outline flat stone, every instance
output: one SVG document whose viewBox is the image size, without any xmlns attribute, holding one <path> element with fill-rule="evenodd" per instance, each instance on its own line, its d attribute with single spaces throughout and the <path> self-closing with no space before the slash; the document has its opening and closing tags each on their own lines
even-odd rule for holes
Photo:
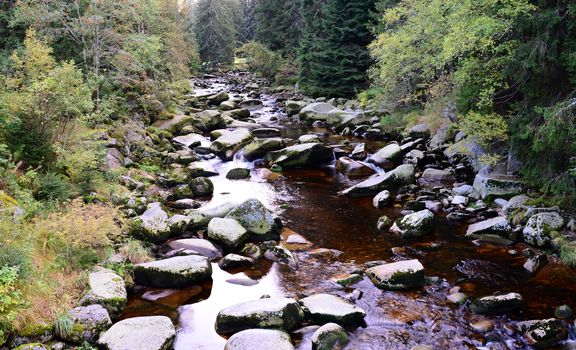
<svg viewBox="0 0 576 350">
<path fill-rule="evenodd" d="M 373 199 L 373 206 L 379 209 L 381 209 L 391 204 L 392 202 L 390 191 L 386 190 L 379 192 Z"/>
<path fill-rule="evenodd" d="M 287 146 L 281 138 L 268 138 L 266 139 L 260 139 L 254 140 L 243 148 L 242 152 L 245 158 L 250 161 L 253 161 L 257 159 L 262 158 L 269 152 L 281 150 Z"/>
<path fill-rule="evenodd" d="M 151 287 L 164 288 L 181 288 L 193 285 L 211 278 L 212 269 L 208 258 L 202 256 L 192 255 L 187 256 L 179 256 L 156 261 L 138 264 L 134 265 L 134 279 L 137 284 Z"/>
<path fill-rule="evenodd" d="M 197 146 L 200 146 L 206 139 L 201 135 L 193 133 L 192 133 L 185 135 L 172 138 L 172 142 L 187 149 L 188 148 L 193 148 Z"/>
<path fill-rule="evenodd" d="M 415 170 L 413 165 L 404 164 L 399 166 L 395 169 L 383 174 L 376 175 L 360 183 L 338 193 L 338 194 L 355 197 L 374 195 L 384 190 L 395 191 L 403 186 L 413 184 L 415 183 Z"/>
<path fill-rule="evenodd" d="M 266 153 L 266 159 L 269 160 L 271 165 L 278 165 L 284 168 L 302 167 L 320 165 L 332 161 L 334 158 L 333 150 L 318 143 L 307 143 L 305 144 L 300 144 L 288 147 L 280 150 Z"/>
<path fill-rule="evenodd" d="M 85 342 L 94 343 L 99 337 L 101 333 L 111 327 L 112 323 L 108 311 L 100 305 L 96 305 L 80 306 L 68 311 L 68 316 L 74 324 L 71 332 L 60 335 L 64 338 L 63 340 L 76 344 L 81 344 Z"/>
<path fill-rule="evenodd" d="M 222 253 L 221 249 L 216 246 L 208 240 L 204 239 L 178 239 L 180 240 L 175 240 L 168 243 L 168 246 L 172 249 L 176 250 L 181 249 L 190 251 L 202 256 L 206 257 L 212 261 L 222 258 Z"/>
<path fill-rule="evenodd" d="M 451 172 L 447 170 L 429 168 L 425 169 L 420 179 L 423 183 L 437 183 L 450 184 L 456 181 L 455 175 Z"/>
<path fill-rule="evenodd" d="M 224 350 L 294 350 L 289 334 L 283 331 L 268 329 L 249 329 L 235 334 L 227 341 Z"/>
<path fill-rule="evenodd" d="M 396 164 L 398 164 L 401 162 L 403 153 L 401 148 L 397 143 L 392 143 L 387 145 L 368 158 L 368 162 L 373 163 L 377 165 L 386 170 L 389 170 L 394 168 Z"/>
<path fill-rule="evenodd" d="M 149 317 L 140 317 L 125 319 L 115 324 L 106 332 L 102 336 L 98 341 L 98 345 L 103 349 L 108 350 L 126 350 L 130 349 L 147 350 L 170 350 L 176 334 L 174 326 L 169 318 L 164 316 L 151 316 Z"/>
<path fill-rule="evenodd" d="M 423 266 L 418 260 L 414 259 L 385 264 L 373 267 L 366 270 L 365 273 L 376 286 L 382 289 L 391 290 L 400 290 L 421 287 L 425 282 L 425 271 Z"/>
<path fill-rule="evenodd" d="M 239 255 L 237 254 L 228 254 L 222 259 L 218 263 L 220 268 L 225 269 L 234 268 L 244 266 L 249 266 L 253 265 L 255 261 L 253 258 Z"/>
<path fill-rule="evenodd" d="M 474 313 L 481 314 L 502 314 L 507 312 L 512 311 L 518 308 L 522 305 L 523 300 L 521 295 L 517 293 L 509 293 L 503 294 L 483 297 L 475 300 L 470 304 L 470 308 Z"/>
<path fill-rule="evenodd" d="M 474 181 L 473 187 L 479 194 L 482 199 L 489 197 L 502 197 L 504 196 L 508 198 L 520 194 L 524 191 L 524 183 L 518 177 L 507 175 L 491 175 L 477 174 Z"/>
<path fill-rule="evenodd" d="M 81 304 L 84 305 L 98 304 L 104 306 L 112 318 L 118 317 L 123 311 L 127 301 L 127 294 L 124 280 L 112 270 L 98 267 L 88 275 L 89 292 L 81 299 Z"/>
<path fill-rule="evenodd" d="M 301 299 L 300 302 L 309 312 L 311 317 L 314 322 L 321 324 L 332 322 L 340 324 L 352 324 L 361 323 L 366 315 L 365 311 L 344 299 L 340 297 L 328 294 L 318 294 Z"/>
<path fill-rule="evenodd" d="M 213 218 L 208 225 L 207 234 L 209 238 L 218 242 L 229 248 L 233 248 L 237 247 L 248 238 L 249 234 L 247 230 L 236 220 L 229 218 Z"/>
<path fill-rule="evenodd" d="M 364 164 L 358 161 L 353 160 L 347 157 L 342 157 L 337 160 L 336 165 L 336 169 L 346 176 L 351 177 L 364 177 L 369 176 L 375 173 L 375 170 Z"/>
<path fill-rule="evenodd" d="M 235 153 L 237 152 L 252 141 L 253 137 L 248 129 L 242 128 L 238 128 L 221 136 L 213 142 L 210 148 L 212 152 L 225 161 L 229 161 L 233 159 Z"/>
<path fill-rule="evenodd" d="M 481 238 L 482 235 L 491 234 L 497 235 L 503 237 L 508 237 L 511 231 L 511 227 L 507 219 L 499 216 L 497 217 L 478 222 L 469 226 L 466 233 L 466 236 L 476 239 Z"/>
</svg>

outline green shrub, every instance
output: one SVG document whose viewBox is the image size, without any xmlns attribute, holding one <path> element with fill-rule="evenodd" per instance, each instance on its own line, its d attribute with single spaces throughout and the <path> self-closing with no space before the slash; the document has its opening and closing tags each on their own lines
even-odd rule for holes
<svg viewBox="0 0 576 350">
<path fill-rule="evenodd" d="M 74 324 L 73 320 L 68 316 L 70 315 L 63 313 L 65 314 L 59 314 L 56 319 L 54 323 L 54 331 L 57 336 L 62 339 L 68 338 L 73 332 Z"/>
<path fill-rule="evenodd" d="M 283 63 L 280 55 L 270 50 L 263 45 L 255 41 L 251 41 L 236 49 L 235 53 L 238 56 L 245 59 L 250 71 L 269 79 L 274 79 Z"/>
<path fill-rule="evenodd" d="M 7 266 L 0 267 L 0 346 L 6 342 L 8 336 L 14 329 L 13 324 L 18 314 L 18 310 L 25 305 L 21 292 L 15 287 L 18 280 L 18 268 Z"/>
<path fill-rule="evenodd" d="M 64 201 L 70 198 L 71 192 L 71 185 L 68 179 L 63 176 L 64 175 L 53 173 L 48 173 L 40 176 L 39 181 L 40 186 L 36 194 L 36 198 L 39 200 L 60 201 Z"/>
</svg>

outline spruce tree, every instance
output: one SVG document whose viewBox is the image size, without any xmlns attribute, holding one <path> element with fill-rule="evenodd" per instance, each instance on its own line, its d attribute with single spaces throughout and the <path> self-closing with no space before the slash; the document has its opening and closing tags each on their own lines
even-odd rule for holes
<svg viewBox="0 0 576 350">
<path fill-rule="evenodd" d="M 239 43 L 245 43 L 254 40 L 256 29 L 256 18 L 255 14 L 256 0 L 240 0 L 239 7 L 240 5 L 240 14 L 242 17 L 239 22 L 238 39 Z"/>
<path fill-rule="evenodd" d="M 301 32 L 301 21 L 299 7 L 299 0 L 257 0 L 255 11 L 256 21 L 256 28 L 255 39 L 272 50 L 278 51 L 287 56 L 294 54 L 298 46 Z"/>
<path fill-rule="evenodd" d="M 315 96 L 349 97 L 367 86 L 367 71 L 371 64 L 371 60 L 367 47 L 372 39 L 369 27 L 371 18 L 371 13 L 375 4 L 375 0 L 302 0 L 302 15 L 304 20 L 303 35 L 299 52 L 300 70 L 300 85 L 305 92 Z"/>
<path fill-rule="evenodd" d="M 200 56 L 202 61 L 207 63 L 224 64 L 232 63 L 234 56 L 233 51 L 236 45 L 236 26 L 234 22 L 234 0 L 200 0 L 196 3 L 195 14 L 194 30 L 198 40 Z"/>
</svg>

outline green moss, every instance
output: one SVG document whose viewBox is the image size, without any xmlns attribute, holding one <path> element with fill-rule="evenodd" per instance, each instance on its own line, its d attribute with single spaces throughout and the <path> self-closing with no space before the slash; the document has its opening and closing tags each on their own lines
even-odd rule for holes
<svg viewBox="0 0 576 350">
<path fill-rule="evenodd" d="M 37 324 L 29 324 L 25 325 L 22 329 L 19 330 L 19 335 L 25 337 L 29 338 L 38 336 L 43 335 L 52 331 L 53 327 L 54 326 L 49 324 L 43 323 L 39 323 Z"/>
</svg>

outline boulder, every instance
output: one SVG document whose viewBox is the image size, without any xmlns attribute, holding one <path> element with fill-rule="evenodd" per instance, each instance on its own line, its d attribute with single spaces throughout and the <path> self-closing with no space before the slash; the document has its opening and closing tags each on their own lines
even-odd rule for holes
<svg viewBox="0 0 576 350">
<path fill-rule="evenodd" d="M 132 219 L 131 226 L 131 234 L 140 239 L 156 243 L 164 241 L 170 236 L 171 232 L 168 220 L 169 220 L 168 214 L 163 210 L 159 202 L 155 202 L 147 205 L 146 211 L 140 216 Z"/>
<path fill-rule="evenodd" d="M 206 162 L 194 162 L 190 164 L 186 167 L 187 175 L 188 179 L 199 177 L 206 177 L 217 176 L 218 172 L 215 169 L 210 163 Z"/>
<path fill-rule="evenodd" d="M 425 271 L 423 266 L 418 260 L 414 259 L 385 264 L 369 268 L 365 272 L 372 282 L 379 288 L 387 290 L 401 290 L 415 288 L 425 285 Z"/>
<path fill-rule="evenodd" d="M 564 219 L 556 212 L 545 212 L 531 216 L 523 230 L 522 233 L 524 241 L 530 244 L 540 247 L 547 247 L 550 243 L 552 239 L 551 232 L 560 230 L 564 224 Z"/>
<path fill-rule="evenodd" d="M 117 318 L 122 313 L 127 302 L 127 294 L 124 280 L 112 270 L 98 267 L 95 271 L 91 272 L 88 276 L 88 281 L 89 289 L 86 295 L 82 298 L 81 303 L 83 305 L 88 305 L 97 304 L 104 307 L 112 318 Z"/>
<path fill-rule="evenodd" d="M 392 202 L 392 198 L 390 192 L 391 191 L 385 190 L 380 192 L 374 197 L 372 202 L 374 207 L 381 209 L 391 204 Z"/>
<path fill-rule="evenodd" d="M 435 219 L 434 214 L 428 208 L 414 213 L 409 214 L 398 220 L 396 220 L 390 229 L 390 231 L 399 235 L 404 238 L 422 236 L 432 232 L 434 227 Z"/>
<path fill-rule="evenodd" d="M 267 248 L 264 253 L 264 257 L 269 260 L 288 266 L 294 269 L 298 268 L 298 261 L 295 255 L 288 249 L 284 247 L 280 246 L 275 246 Z"/>
<path fill-rule="evenodd" d="M 401 163 L 403 155 L 401 147 L 395 143 L 391 143 L 384 147 L 374 154 L 368 158 L 368 162 L 373 163 L 377 165 L 386 170 L 394 169 L 395 165 Z"/>
<path fill-rule="evenodd" d="M 240 103 L 240 107 L 246 109 L 250 111 L 254 111 L 259 109 L 263 107 L 263 102 L 259 100 L 255 99 L 247 99 L 249 100 L 245 100 Z"/>
<path fill-rule="evenodd" d="M 93 343 L 99 338 L 101 333 L 113 325 L 108 312 L 102 305 L 93 304 L 95 305 L 80 306 L 73 309 L 68 312 L 68 316 L 73 323 L 72 331 L 64 334 L 60 334 L 63 340 L 76 344 L 81 344 L 85 342 Z"/>
<path fill-rule="evenodd" d="M 219 110 L 224 111 L 230 111 L 234 110 L 238 108 L 238 104 L 234 101 L 232 100 L 228 100 L 223 102 L 218 106 L 218 108 Z"/>
<path fill-rule="evenodd" d="M 148 350 L 167 350 L 172 349 L 172 344 L 175 337 L 175 328 L 170 319 L 164 316 L 151 316 L 147 317 L 136 317 L 123 320 L 115 324 L 98 339 L 98 344 L 101 349 L 110 350 L 125 350 L 129 349 Z"/>
<path fill-rule="evenodd" d="M 401 187 L 407 185 L 414 184 L 415 180 L 415 170 L 413 165 L 408 165 L 404 164 L 399 166 L 395 169 L 384 174 L 379 174 L 370 178 L 339 193 L 340 195 L 355 196 L 367 196 L 376 194 L 384 190 L 395 191 Z"/>
<path fill-rule="evenodd" d="M 232 334 L 246 329 L 255 328 L 267 328 L 282 329 L 288 331 L 300 325 L 304 318 L 304 312 L 296 300 L 288 298 L 264 298 L 233 305 L 222 310 L 218 313 L 216 321 L 216 331 L 223 334 Z"/>
<path fill-rule="evenodd" d="M 192 148 L 199 146 L 206 140 L 203 136 L 198 134 L 192 133 L 186 135 L 175 137 L 172 140 L 173 143 L 180 146 L 185 149 Z"/>
<path fill-rule="evenodd" d="M 451 172 L 447 170 L 442 170 L 438 169 L 428 168 L 423 173 L 419 180 L 425 184 L 436 184 L 440 183 L 445 184 L 451 184 L 456 181 L 455 175 Z"/>
<path fill-rule="evenodd" d="M 349 177 L 365 177 L 374 174 L 375 170 L 364 164 L 358 161 L 351 159 L 347 157 L 342 157 L 337 160 L 336 165 L 336 169 L 340 172 Z"/>
<path fill-rule="evenodd" d="M 185 250 L 191 253 L 195 253 L 205 257 L 212 261 L 222 258 L 222 251 L 216 246 L 211 242 L 205 239 L 199 239 L 193 238 L 191 239 L 181 239 L 172 241 L 168 243 L 169 247 L 174 250 Z"/>
<path fill-rule="evenodd" d="M 114 148 L 109 148 L 107 151 L 105 158 L 106 158 L 106 163 L 109 169 L 114 170 L 116 170 L 122 168 L 124 164 L 124 157 L 122 154 L 118 149 Z"/>
<path fill-rule="evenodd" d="M 341 111 L 329 103 L 321 102 L 316 102 L 306 106 L 299 111 L 300 120 L 305 121 L 316 121 L 314 120 L 327 121 L 330 117 L 330 113 L 334 111 Z"/>
<path fill-rule="evenodd" d="M 267 127 L 263 128 L 260 128 L 251 130 L 252 135 L 255 137 L 264 139 L 271 138 L 281 137 L 281 130 L 277 128 Z"/>
<path fill-rule="evenodd" d="M 197 177 L 191 179 L 188 185 L 192 192 L 195 197 L 200 197 L 210 195 L 213 193 L 214 187 L 213 183 L 209 178 L 203 177 Z"/>
<path fill-rule="evenodd" d="M 212 144 L 210 148 L 212 152 L 218 156 L 225 161 L 229 161 L 233 159 L 235 153 L 237 152 L 253 140 L 253 137 L 248 129 L 242 128 L 238 128 L 217 138 Z"/>
<path fill-rule="evenodd" d="M 321 141 L 319 136 L 315 134 L 306 134 L 308 135 L 303 135 L 298 138 L 298 143 L 302 144 L 307 143 L 320 143 Z"/>
<path fill-rule="evenodd" d="M 384 215 L 378 219 L 376 226 L 378 231 L 383 232 L 389 230 L 391 226 L 392 226 L 394 222 L 388 216 Z"/>
<path fill-rule="evenodd" d="M 509 237 L 511 231 L 511 227 L 507 219 L 503 217 L 498 216 L 493 218 L 478 222 L 469 226 L 466 233 L 466 237 L 469 237 L 473 239 L 478 239 L 487 234 L 493 235 L 497 235 L 505 238 Z"/>
<path fill-rule="evenodd" d="M 225 346 L 224 350 L 272 350 L 293 350 L 295 349 L 291 342 L 289 334 L 283 331 L 270 329 L 251 329 L 239 332 L 230 337 Z"/>
<path fill-rule="evenodd" d="M 427 139 L 430 137 L 431 133 L 430 128 L 428 124 L 422 123 L 423 124 L 418 124 L 412 127 L 408 132 L 408 136 L 413 139 L 419 139 L 417 138 Z"/>
<path fill-rule="evenodd" d="M 226 175 L 226 178 L 229 179 L 233 180 L 238 179 L 245 179 L 250 177 L 250 169 L 244 168 L 238 167 L 240 168 L 236 168 L 230 169 Z"/>
<path fill-rule="evenodd" d="M 470 309 L 475 313 L 484 315 L 501 314 L 514 310 L 518 308 L 522 305 L 523 300 L 521 295 L 517 293 L 508 293 L 504 294 L 482 297 L 473 301 L 470 305 Z"/>
<path fill-rule="evenodd" d="M 217 217 L 225 217 L 230 211 L 238 206 L 233 203 L 225 203 L 216 207 L 206 208 L 201 208 L 188 211 L 187 214 L 190 219 L 189 227 L 192 229 L 203 229 L 207 227 L 212 218 Z"/>
<path fill-rule="evenodd" d="M 257 159 L 262 158 L 269 152 L 276 151 L 282 149 L 286 146 L 284 142 L 281 138 L 269 138 L 265 139 L 260 139 L 254 140 L 243 148 L 242 152 L 244 157 L 249 161 L 253 161 Z"/>
<path fill-rule="evenodd" d="M 361 143 L 356 145 L 350 155 L 350 159 L 351 158 L 355 160 L 362 160 L 366 159 L 367 155 L 367 153 L 365 143 Z"/>
<path fill-rule="evenodd" d="M 327 323 L 316 330 L 312 336 L 311 340 L 312 342 L 312 350 L 326 350 L 341 349 L 349 342 L 349 338 L 345 330 L 339 325 L 335 323 Z"/>
<path fill-rule="evenodd" d="M 474 189 L 477 191 L 482 199 L 486 198 L 503 197 L 511 197 L 520 194 L 524 191 L 524 183 L 518 177 L 509 175 L 493 175 L 477 174 L 473 184 Z"/>
<path fill-rule="evenodd" d="M 305 106 L 306 108 L 306 102 L 302 101 L 298 101 L 290 100 L 285 103 L 285 107 L 286 113 L 288 116 L 292 116 L 298 114 Z"/>
<path fill-rule="evenodd" d="M 209 259 L 204 256 L 192 255 L 186 256 L 179 256 L 151 262 L 136 264 L 134 267 L 134 279 L 137 284 L 145 286 L 161 288 L 180 288 L 190 286 L 206 280 L 210 279 L 212 271 Z"/>
<path fill-rule="evenodd" d="M 511 198 L 508 201 L 506 205 L 503 209 L 505 213 L 509 215 L 514 213 L 516 211 L 521 210 L 526 208 L 526 204 L 530 199 L 531 198 L 526 195 L 518 195 Z"/>
<path fill-rule="evenodd" d="M 278 240 L 279 238 L 279 231 L 275 222 L 273 213 L 268 209 L 259 201 L 256 199 L 249 199 L 244 202 L 229 212 L 226 216 L 227 219 L 234 219 L 249 232 L 251 239 L 262 241 L 273 239 Z"/>
<path fill-rule="evenodd" d="M 207 110 L 202 112 L 198 113 L 193 116 L 197 121 L 197 126 L 201 129 L 209 131 L 220 128 L 225 127 L 224 119 L 222 115 L 219 111 L 213 110 Z M 204 124 L 204 128 L 200 127 Z"/>
<path fill-rule="evenodd" d="M 229 254 L 220 260 L 218 264 L 221 269 L 226 269 L 239 267 L 244 266 L 249 266 L 253 265 L 255 261 L 253 258 L 240 255 L 236 254 Z"/>
<path fill-rule="evenodd" d="M 284 168 L 299 167 L 318 165 L 332 161 L 334 158 L 333 151 L 329 148 L 317 143 L 308 143 L 306 144 L 300 144 L 285 148 L 284 149 L 267 153 L 266 159 L 269 160 L 271 165 L 278 165 Z"/>
<path fill-rule="evenodd" d="M 218 93 L 207 97 L 207 102 L 213 105 L 219 105 L 223 102 L 229 100 L 229 94 L 223 91 Z"/>
<path fill-rule="evenodd" d="M 213 218 L 208 225 L 207 234 L 210 239 L 221 243 L 228 248 L 232 249 L 237 247 L 248 238 L 249 234 L 247 230 L 243 227 L 236 220 L 228 218 Z"/>
<path fill-rule="evenodd" d="M 530 345 L 536 348 L 546 348 L 551 347 L 564 340 L 567 338 L 568 333 L 562 321 L 552 318 L 550 319 L 541 320 L 530 326 L 526 333 L 526 337 Z"/>
<path fill-rule="evenodd" d="M 312 320 L 318 324 L 323 324 L 331 322 L 342 324 L 356 324 L 361 323 L 366 315 L 365 311 L 346 300 L 340 297 L 328 294 L 317 294 L 301 299 L 300 302 L 307 310 Z"/>
</svg>

